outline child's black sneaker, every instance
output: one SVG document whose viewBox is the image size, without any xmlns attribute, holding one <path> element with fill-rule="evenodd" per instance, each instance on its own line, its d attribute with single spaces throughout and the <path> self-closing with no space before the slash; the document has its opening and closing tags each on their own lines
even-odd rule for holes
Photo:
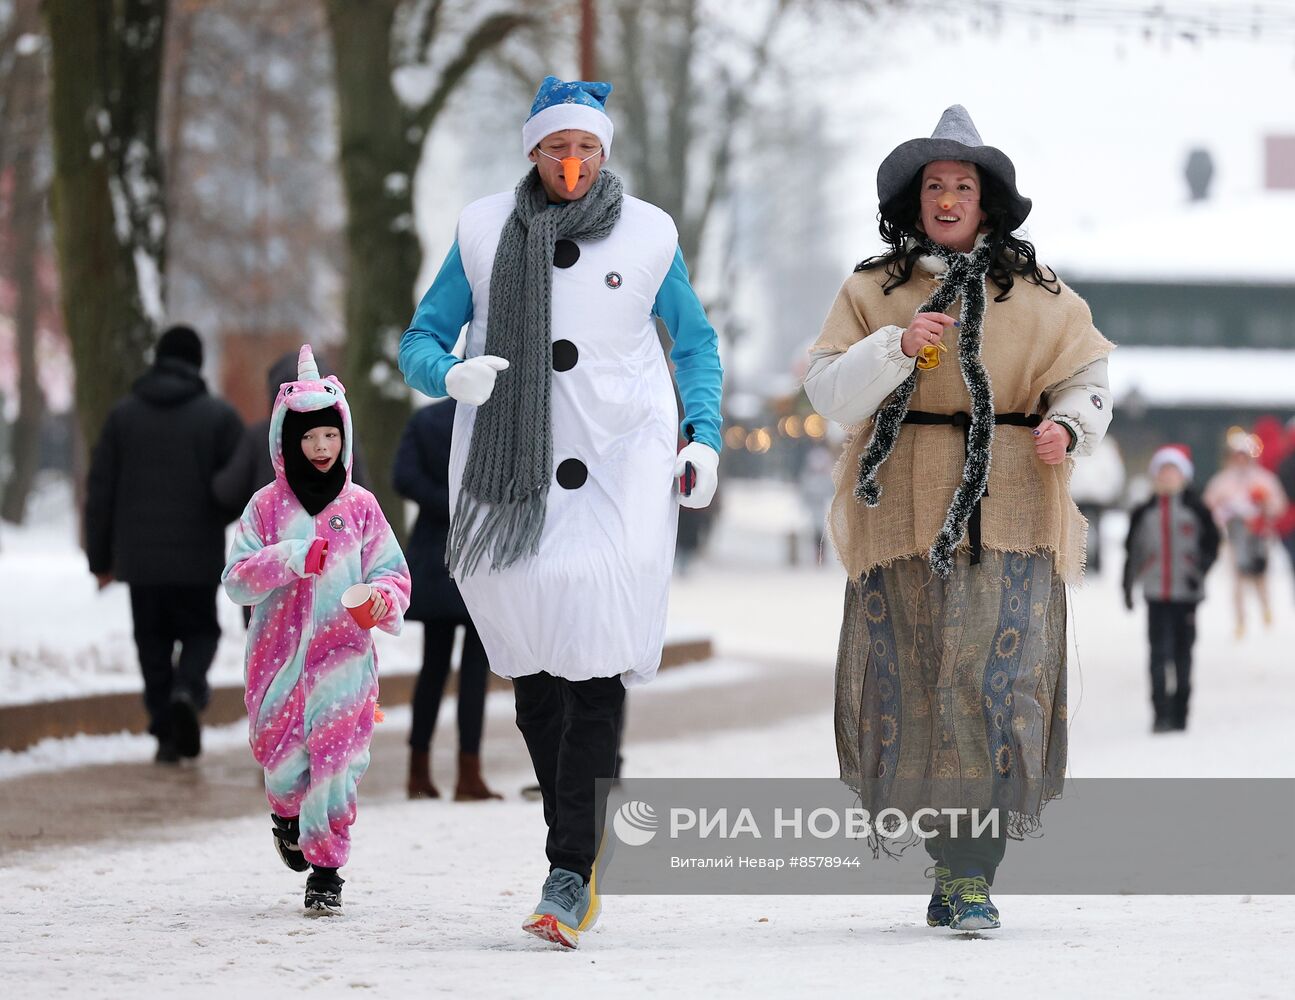
<svg viewBox="0 0 1295 1000">
<path fill-rule="evenodd" d="M 313 870 L 307 879 L 304 902 L 305 915 L 312 916 L 335 915 L 342 913 L 341 900 L 341 891 L 344 881 L 338 874 L 338 869 L 316 866 L 312 866 Z"/>
<path fill-rule="evenodd" d="M 273 835 L 277 853 L 287 867 L 296 872 L 305 872 L 311 867 L 304 855 L 299 845 L 299 817 L 282 817 L 272 813 Z"/>
</svg>

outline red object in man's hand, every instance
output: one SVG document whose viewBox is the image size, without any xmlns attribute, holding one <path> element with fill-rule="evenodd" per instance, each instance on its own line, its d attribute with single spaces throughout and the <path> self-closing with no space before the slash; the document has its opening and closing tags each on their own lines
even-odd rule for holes
<svg viewBox="0 0 1295 1000">
<path fill-rule="evenodd" d="M 696 470 L 690 461 L 685 464 L 685 469 L 679 480 L 679 487 L 681 495 L 686 496 L 690 496 L 696 484 Z"/>
<path fill-rule="evenodd" d="M 683 473 L 679 478 L 679 491 L 681 495 L 686 497 L 690 496 L 696 485 L 696 470 L 691 462 L 686 462 Z M 678 445 L 677 452 L 681 450 L 694 440 L 694 434 L 690 424 L 687 429 L 687 442 Z"/>
</svg>

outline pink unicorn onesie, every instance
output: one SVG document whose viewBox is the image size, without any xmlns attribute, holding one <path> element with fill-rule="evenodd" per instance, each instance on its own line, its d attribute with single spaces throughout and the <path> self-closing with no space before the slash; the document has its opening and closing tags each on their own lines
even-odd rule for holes
<svg viewBox="0 0 1295 1000">
<path fill-rule="evenodd" d="M 412 583 L 403 553 L 374 495 L 350 480 L 354 437 L 344 387 L 336 377 L 320 378 L 310 346 L 300 348 L 297 380 L 279 386 L 270 424 L 269 444 L 276 480 L 254 494 L 240 520 L 222 578 L 226 592 L 235 603 L 252 606 L 245 665 L 246 703 L 253 756 L 264 769 L 278 855 L 295 871 L 314 869 L 307 882 L 307 913 L 340 912 L 340 883 L 336 869 L 348 861 L 351 826 L 356 816 L 358 783 L 368 767 L 378 693 L 377 657 L 372 637 L 341 603 L 342 593 L 356 583 L 369 584 L 375 593 L 370 608 L 382 615 L 375 626 L 394 635 L 400 633 Z"/>
</svg>

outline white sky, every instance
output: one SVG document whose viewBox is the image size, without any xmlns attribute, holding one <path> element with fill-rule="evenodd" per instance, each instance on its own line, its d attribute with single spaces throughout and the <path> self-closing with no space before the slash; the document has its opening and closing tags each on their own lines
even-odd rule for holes
<svg viewBox="0 0 1295 1000">
<path fill-rule="evenodd" d="M 1211 196 L 1224 200 L 1255 194 L 1262 186 L 1262 137 L 1267 133 L 1295 134 L 1295 41 L 1144 41 L 1138 33 L 1091 28 L 1062 28 L 1026 19 L 997 33 L 976 33 L 930 22 L 930 17 L 895 17 L 880 44 L 865 44 L 869 53 L 845 79 L 831 105 L 832 137 L 847 144 L 835 187 L 845 223 L 837 237 L 844 264 L 859 259 L 861 239 L 875 235 L 876 169 L 886 152 L 908 138 L 929 135 L 946 105 L 960 102 L 969 109 L 985 142 L 1003 149 L 1015 162 L 1020 190 L 1035 201 L 1028 229 L 1045 258 L 1060 252 L 1062 237 L 1079 228 L 1097 229 L 1140 216 L 1159 216 L 1187 201 L 1183 169 L 1188 151 L 1198 145 L 1210 150 L 1216 164 Z M 1295 275 L 1295 242 L 1285 240 L 1273 251 L 1285 254 Z M 1222 254 L 1223 247 L 1202 246 L 1202 254 Z"/>
<path fill-rule="evenodd" d="M 1241 269 L 1262 265 L 1268 281 L 1295 270 L 1295 243 L 1281 219 L 1295 225 L 1295 195 L 1280 197 L 1280 207 L 1261 195 L 1264 134 L 1295 134 L 1295 34 L 1259 40 L 1145 40 L 1138 30 L 1061 26 L 1025 16 L 998 30 L 973 31 L 967 15 L 939 15 L 927 11 L 854 22 L 847 31 L 833 15 L 790 23 L 782 42 L 791 71 L 786 85 L 825 108 L 825 135 L 817 147 L 786 152 L 786 171 L 776 159 L 765 172 L 770 182 L 820 185 L 836 227 L 821 234 L 827 258 L 843 280 L 855 262 L 877 250 L 875 175 L 881 159 L 899 142 L 930 134 L 946 105 L 966 105 L 986 142 L 1004 150 L 1016 164 L 1019 188 L 1035 202 L 1026 230 L 1046 263 L 1091 273 L 1108 260 L 1113 269 L 1170 275 L 1236 274 L 1239 251 L 1250 255 Z M 420 289 L 430 282 L 450 241 L 457 212 L 470 199 L 512 185 L 526 167 L 516 144 L 525 101 L 507 109 L 497 94 L 466 109 L 457 101 L 450 114 L 472 126 L 442 129 L 418 179 L 419 221 L 427 252 Z M 777 294 L 776 283 L 751 274 L 739 297 L 752 335 L 731 360 L 733 373 L 786 372 L 786 358 L 816 329 L 830 302 L 805 307 L 804 330 L 772 330 L 767 296 Z M 1188 216 L 1183 168 L 1188 152 L 1197 145 L 1211 150 L 1215 166 L 1211 210 Z M 1192 3 L 1191 8 L 1250 8 L 1247 2 Z M 1295 12 L 1295 0 L 1268 1 L 1265 6 Z M 1253 235 L 1231 232 L 1238 223 L 1253 225 Z M 1135 0 L 1107 0 L 1107 6 L 1140 6 Z M 718 269 L 707 265 L 704 280 L 715 280 Z M 1264 238 L 1265 222 L 1278 238 Z M 615 94 L 608 110 L 616 118 Z"/>
</svg>

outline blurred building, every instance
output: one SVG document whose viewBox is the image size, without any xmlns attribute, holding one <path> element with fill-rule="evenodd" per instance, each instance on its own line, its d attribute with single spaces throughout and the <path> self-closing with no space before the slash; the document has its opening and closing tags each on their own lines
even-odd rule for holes
<svg viewBox="0 0 1295 1000">
<path fill-rule="evenodd" d="M 1189 444 L 1197 459 L 1197 478 L 1201 482 L 1217 468 L 1227 427 L 1238 424 L 1250 427 L 1260 416 L 1273 415 L 1283 421 L 1295 414 L 1295 244 L 1286 235 L 1295 230 L 1295 191 L 1282 182 L 1291 173 L 1269 166 L 1265 188 L 1244 199 L 1217 200 L 1207 197 L 1208 168 L 1192 199 L 1143 217 L 1072 233 L 1049 242 L 1064 252 L 1048 262 L 1090 304 L 1097 327 L 1119 346 L 1110 366 L 1117 418 L 1112 428 L 1132 469 L 1141 467 L 1158 444 L 1171 439 Z M 1284 147 L 1269 141 L 1269 160 Z M 1192 154 L 1191 163 L 1201 170 L 1200 153 Z"/>
</svg>

